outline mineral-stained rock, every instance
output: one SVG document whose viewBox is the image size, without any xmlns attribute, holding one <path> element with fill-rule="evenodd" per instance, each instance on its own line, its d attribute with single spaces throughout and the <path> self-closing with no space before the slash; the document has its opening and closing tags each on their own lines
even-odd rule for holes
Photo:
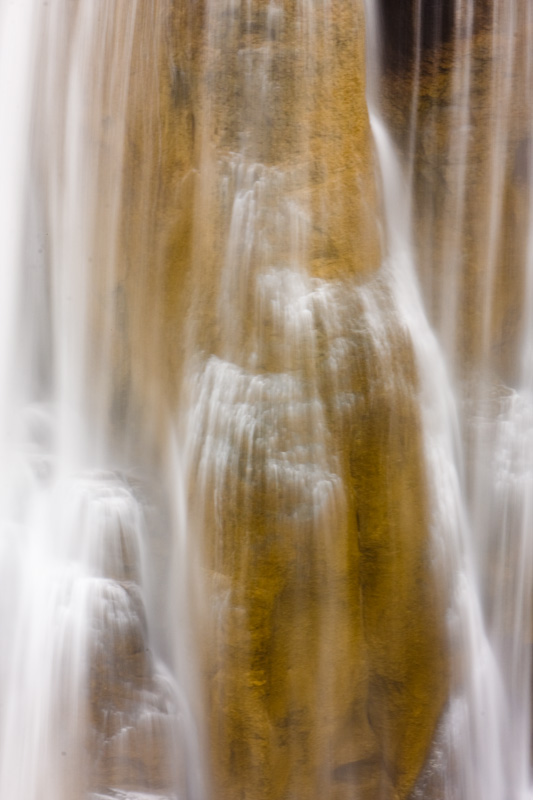
<svg viewBox="0 0 533 800">
<path fill-rule="evenodd" d="M 415 126 L 413 163 L 416 243 L 422 280 L 431 320 L 439 332 L 458 376 L 467 378 L 473 371 L 488 374 L 493 381 L 514 385 L 520 367 L 514 355 L 523 332 L 524 264 L 527 225 L 528 123 L 526 108 L 527 43 L 530 27 L 526 2 L 517 5 L 516 32 L 511 35 L 507 27 L 512 19 L 504 15 L 493 31 L 489 3 L 477 3 L 470 36 L 464 31 L 443 46 L 422 54 L 413 118 L 413 66 L 399 75 L 387 75 L 383 82 L 391 124 L 406 151 L 411 124 Z"/>
<path fill-rule="evenodd" d="M 363 4 L 338 0 L 312 7 L 293 2 L 161 3 L 141 4 L 130 90 L 123 224 L 124 257 L 117 292 L 126 309 L 116 354 L 129 403 L 157 443 L 165 439 L 169 420 L 184 414 L 191 538 L 203 562 L 205 609 L 198 660 L 204 688 L 205 724 L 212 796 L 227 800 L 344 799 L 405 798 L 424 762 L 448 687 L 441 598 L 433 573 L 416 368 L 413 353 L 394 303 L 378 279 L 381 259 L 374 159 L 365 100 Z M 141 616 L 134 625 L 95 654 L 92 703 L 95 728 L 106 743 L 98 774 L 102 786 L 133 773 L 144 729 L 115 746 L 123 718 L 136 730 L 133 699 L 145 693 L 159 697 L 149 658 L 142 649 Z M 138 779 L 161 787 L 170 776 L 151 744 Z M 136 593 L 117 581 L 108 590 L 134 610 Z"/>
<path fill-rule="evenodd" d="M 519 474 L 513 451 L 516 421 L 522 412 L 520 393 L 526 371 L 523 347 L 529 300 L 527 291 L 529 224 L 528 176 L 530 171 L 529 58 L 532 19 L 527 1 L 505 6 L 480 1 L 457 8 L 456 29 L 444 45 L 425 50 L 399 74 L 386 73 L 383 84 L 389 121 L 403 152 L 413 158 L 404 165 L 413 182 L 413 226 L 419 272 L 430 321 L 438 332 L 458 394 L 465 456 L 465 484 L 477 553 L 476 578 L 482 588 L 484 620 L 502 667 L 505 682 L 512 673 L 503 654 L 508 648 L 508 632 L 517 613 L 512 564 L 521 560 L 519 545 L 508 533 L 515 523 L 507 519 L 506 481 L 489 474 L 505 451 L 505 475 Z M 415 797 L 443 797 L 445 784 L 454 786 L 454 756 L 440 745 L 430 759 Z M 530 631 L 527 621 L 521 644 L 525 664 Z M 454 662 L 461 665 L 462 655 L 455 646 Z M 455 668 L 457 682 L 463 686 L 461 667 Z M 522 448 L 525 425 L 518 436 Z M 438 750 L 446 754 L 439 765 Z M 510 678 L 511 694 L 516 680 Z"/>
<path fill-rule="evenodd" d="M 253 375 L 217 360 L 209 362 L 200 378 L 196 425 L 195 512 L 204 533 L 207 565 L 212 568 L 213 628 L 209 633 L 211 735 L 215 784 L 224 797 L 237 798 L 246 790 L 258 798 L 315 797 L 347 798 L 356 790 L 361 797 L 406 795 L 424 763 L 447 689 L 442 608 L 431 563 L 423 457 L 417 403 L 417 378 L 409 341 L 395 317 L 395 306 L 377 279 L 360 288 L 312 282 L 307 300 L 314 325 L 306 357 L 316 359 L 316 387 L 301 379 L 311 365 L 300 363 L 300 375 Z"/>
</svg>

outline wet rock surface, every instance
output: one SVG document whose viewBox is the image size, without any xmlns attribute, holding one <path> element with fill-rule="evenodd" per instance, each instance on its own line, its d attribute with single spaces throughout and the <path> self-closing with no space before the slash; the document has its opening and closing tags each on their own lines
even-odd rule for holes
<svg viewBox="0 0 533 800">
<path fill-rule="evenodd" d="M 112 478 L 96 478 L 81 489 L 81 529 L 93 541 L 85 546 L 94 552 L 92 561 L 96 574 L 88 581 L 87 596 L 88 654 L 88 774 L 89 785 L 94 788 L 115 787 L 111 796 L 133 798 L 163 796 L 138 793 L 141 789 L 173 792 L 183 779 L 178 732 L 179 707 L 173 683 L 151 653 L 141 579 L 141 549 L 147 545 L 143 513 L 130 489 Z"/>
<path fill-rule="evenodd" d="M 404 153 L 413 155 L 415 237 L 422 283 L 430 316 L 454 360 L 453 369 L 468 382 L 471 371 L 490 372 L 494 383 L 515 384 L 520 366 L 516 358 L 524 328 L 524 263 L 527 238 L 528 113 L 527 92 L 527 45 L 530 28 L 526 3 L 518 3 L 515 19 L 504 11 L 494 29 L 490 3 L 475 3 L 468 28 L 462 15 L 463 29 L 456 31 L 456 38 L 425 53 L 416 64 L 396 75 L 389 71 L 382 83 L 392 129 Z M 509 26 L 516 26 L 512 35 Z"/>
<path fill-rule="evenodd" d="M 156 442 L 164 442 L 170 421 L 185 415 L 190 530 L 203 565 L 201 592 L 204 599 L 198 639 L 210 785 L 214 797 L 259 800 L 328 797 L 332 800 L 406 797 L 424 763 L 448 687 L 440 589 L 434 581 L 414 357 L 393 303 L 376 279 L 382 260 L 374 158 L 366 104 L 363 6 L 334 0 L 327 16 L 291 3 L 143 5 L 136 34 L 137 52 L 149 53 L 157 69 L 148 70 L 140 58 L 133 64 L 125 173 L 124 252 L 118 282 L 127 312 L 116 357 L 131 412 L 146 420 Z M 154 713 L 162 715 L 149 657 L 141 646 L 142 613 L 135 611 L 135 592 L 119 584 L 114 589 L 135 618 L 120 644 L 111 640 L 95 654 L 93 720 L 101 746 L 99 786 L 135 786 L 120 775 L 134 775 L 142 747 L 133 734 L 121 756 L 122 721 L 136 730 L 135 701 L 144 691 L 156 696 Z M 157 736 L 145 748 L 138 779 L 159 790 L 169 775 L 154 749 Z"/>
</svg>

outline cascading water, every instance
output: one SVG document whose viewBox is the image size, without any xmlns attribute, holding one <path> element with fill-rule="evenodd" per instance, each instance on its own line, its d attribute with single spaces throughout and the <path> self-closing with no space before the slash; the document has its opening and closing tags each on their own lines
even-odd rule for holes
<svg viewBox="0 0 533 800">
<path fill-rule="evenodd" d="M 528 3 L 477 3 L 456 2 L 452 40 L 429 53 L 417 55 L 412 78 L 412 99 L 402 112 L 409 121 L 405 169 L 411 180 L 413 218 L 401 230 L 411 230 L 414 242 L 408 258 L 418 260 L 418 271 L 429 320 L 435 327 L 442 356 L 434 354 L 432 365 L 419 360 L 423 383 L 453 401 L 440 405 L 440 426 L 462 441 L 459 459 L 448 446 L 446 461 L 455 488 L 441 518 L 456 580 L 450 623 L 454 676 L 450 707 L 436 752 L 434 771 L 441 772 L 440 794 L 446 797 L 526 798 L 531 794 L 531 570 L 530 493 L 531 455 L 529 451 L 531 400 L 530 334 L 531 200 L 528 180 L 530 159 L 531 11 Z M 426 440 L 437 496 L 445 495 L 446 478 L 438 464 L 431 465 L 431 427 L 427 427 Z M 383 165 L 391 149 L 384 133 L 377 137 Z M 412 333 L 416 345 L 422 341 L 426 350 L 432 335 Z M 446 73 L 446 89 L 440 97 L 437 83 Z M 392 204 L 387 216 L 397 219 L 398 204 Z M 435 400 L 425 410 L 433 414 L 439 407 Z M 419 5 L 417 24 L 419 41 L 422 19 Z M 421 797 L 429 789 L 422 782 Z"/>
<path fill-rule="evenodd" d="M 482 796 L 496 799 L 505 796 L 523 797 L 528 784 L 523 782 L 524 776 L 509 768 L 506 740 L 510 734 L 508 712 L 499 665 L 487 632 L 481 606 L 471 526 L 461 479 L 464 474 L 463 449 L 461 445 L 457 401 L 439 342 L 429 325 L 417 281 L 411 231 L 415 222 L 410 218 L 411 206 L 404 207 L 400 199 L 408 184 L 400 169 L 397 154 L 380 116 L 376 90 L 371 84 L 370 98 L 371 120 L 383 174 L 386 215 L 389 227 L 389 272 L 400 314 L 408 325 L 415 348 L 422 389 L 420 396 L 428 473 L 433 506 L 432 527 L 439 568 L 449 574 L 451 602 L 448 617 L 450 643 L 456 655 L 454 666 L 458 677 L 452 683 L 452 693 L 430 771 L 442 771 L 440 792 L 445 798 Z M 454 141 L 453 147 L 459 147 L 463 155 L 457 162 L 457 203 L 460 207 L 463 198 L 464 156 L 465 144 Z M 450 278 L 452 285 L 456 279 L 459 257 L 454 253 L 456 260 Z M 424 796 L 429 788 L 423 783 L 414 796 Z M 452 247 L 456 234 L 454 223 L 450 224 Z M 414 173 L 415 165 L 408 161 L 407 173 Z M 414 82 L 414 92 L 418 91 L 418 74 Z M 446 332 L 450 319 L 443 315 Z M 416 141 L 416 131 L 411 131 L 411 142 Z M 409 156 L 415 159 L 410 147 Z"/>
<path fill-rule="evenodd" d="M 129 67 L 136 21 L 136 4 L 44 3 L 25 1 L 18 4 L 2 3 L 2 181 L 2 328 L 2 478 L 1 623 L 4 639 L 1 658 L 0 751 L 0 795 L 15 798 L 74 798 L 110 786 L 149 789 L 152 785 L 177 786 L 178 717 L 180 706 L 176 685 L 150 651 L 149 619 L 145 609 L 150 559 L 141 497 L 110 451 L 107 414 L 110 405 L 114 275 L 118 237 L 122 157 Z M 138 752 L 152 748 L 154 752 L 137 767 Z"/>
<path fill-rule="evenodd" d="M 404 58 L 400 75 L 387 74 L 387 1 L 366 3 L 366 99 L 363 6 L 358 0 L 178 3 L 173 0 L 0 0 L 0 258 L 0 631 L 0 797 L 12 800 L 205 800 L 369 799 L 522 800 L 530 796 L 531 494 L 533 267 L 531 180 L 531 13 L 527 0 L 455 0 L 446 13 L 446 36 L 428 36 L 425 0 L 413 2 L 413 59 Z M 371 130 L 379 168 L 374 172 Z M 379 181 L 383 211 L 374 196 Z"/>
</svg>

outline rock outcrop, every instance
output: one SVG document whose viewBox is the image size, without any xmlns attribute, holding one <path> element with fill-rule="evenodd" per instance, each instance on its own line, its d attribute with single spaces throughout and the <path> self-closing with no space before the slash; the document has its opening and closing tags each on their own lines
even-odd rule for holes
<svg viewBox="0 0 533 800">
<path fill-rule="evenodd" d="M 117 420 L 132 415 L 160 455 L 170 427 L 181 428 L 187 462 L 190 535 L 203 565 L 204 615 L 198 637 L 198 670 L 202 677 L 211 795 L 225 799 L 278 800 L 289 798 L 405 798 L 424 763 L 448 689 L 442 595 L 434 574 L 416 366 L 411 344 L 381 273 L 380 209 L 366 102 L 363 4 L 338 0 L 321 6 L 255 1 L 248 3 L 141 3 L 136 31 L 128 111 L 122 249 L 116 297 L 121 310 L 117 349 Z M 111 650 L 95 667 L 95 730 L 104 730 L 104 709 L 122 695 L 115 677 L 101 682 Z M 146 672 L 145 655 L 135 656 L 135 675 Z M 102 774 L 113 775 L 112 754 L 102 762 Z M 150 755 L 143 769 L 158 770 Z"/>
</svg>

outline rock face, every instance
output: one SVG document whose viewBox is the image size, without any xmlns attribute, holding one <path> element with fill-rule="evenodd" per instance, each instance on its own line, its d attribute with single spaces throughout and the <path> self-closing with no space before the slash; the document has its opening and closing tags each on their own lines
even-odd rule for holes
<svg viewBox="0 0 533 800">
<path fill-rule="evenodd" d="M 477 2 L 467 27 L 443 45 L 426 51 L 419 62 L 414 119 L 412 93 L 416 64 L 412 63 L 398 78 L 389 74 L 384 81 L 392 125 L 403 145 L 407 145 L 404 135 L 415 124 L 413 168 L 417 246 L 427 300 L 433 322 L 442 337 L 459 378 L 475 372 L 491 373 L 491 381 L 514 385 L 520 368 L 516 356 L 523 331 L 525 264 L 528 222 L 528 212 L 529 138 L 526 106 L 527 86 L 527 44 L 530 28 L 526 3 L 516 3 L 516 20 L 506 13 L 493 25 L 491 3 Z"/>
<path fill-rule="evenodd" d="M 177 419 L 186 459 L 190 535 L 202 566 L 203 614 L 198 648 L 211 796 L 230 800 L 386 798 L 406 797 L 425 761 L 447 691 L 442 594 L 434 575 L 416 367 L 411 344 L 381 271 L 380 212 L 366 102 L 363 4 L 339 0 L 313 7 L 291 2 L 161 2 L 139 6 L 128 110 L 122 251 L 115 295 L 120 322 L 116 358 L 118 416 L 143 420 L 144 438 L 157 452 Z M 136 631 L 102 651 L 94 666 L 94 727 L 106 739 L 115 735 L 104 709 L 113 704 L 128 716 L 130 699 L 122 697 L 121 681 L 146 686 L 147 657 L 135 649 Z M 134 741 L 125 748 L 156 789 L 159 754 L 146 755 Z M 102 787 L 115 780 L 115 755 L 107 744 L 98 767 Z M 128 677 L 121 676 L 122 649 L 130 647 Z M 124 603 L 135 603 L 134 593 L 122 588 Z"/>
<path fill-rule="evenodd" d="M 328 394 L 307 401 L 322 404 L 323 416 L 308 421 L 303 432 L 309 450 L 326 449 L 327 463 L 316 461 L 309 475 L 297 459 L 302 443 L 285 440 L 272 452 L 261 454 L 261 438 L 276 438 L 269 426 L 284 428 L 284 420 L 256 420 L 245 433 L 255 457 L 253 474 L 238 476 L 237 463 L 250 457 L 247 445 L 232 459 L 221 480 L 211 473 L 203 498 L 227 487 L 216 508 L 203 514 L 213 566 L 216 609 L 211 707 L 216 784 L 228 798 L 251 786 L 257 797 L 317 796 L 350 797 L 355 790 L 363 797 L 405 795 L 422 764 L 443 699 L 446 681 L 438 609 L 429 563 L 428 524 L 418 414 L 405 373 L 406 365 L 414 372 L 409 344 L 390 318 L 392 310 L 377 288 L 372 288 L 383 303 L 382 321 L 391 348 L 387 358 L 373 337 L 372 322 L 356 291 L 345 305 L 337 296 L 335 308 L 341 319 L 339 337 L 325 342 L 321 378 Z M 209 445 L 203 444 L 199 460 L 205 460 Z M 336 375 L 327 367 L 336 355 Z M 360 330 L 349 317 L 355 311 Z M 320 439 L 315 432 L 320 423 L 324 427 Z"/>
<path fill-rule="evenodd" d="M 519 459 L 513 454 L 527 438 L 527 427 L 519 420 L 524 387 L 530 386 L 529 347 L 531 308 L 528 295 L 531 230 L 530 182 L 531 122 L 529 109 L 531 20 L 529 4 L 520 0 L 507 6 L 481 1 L 458 8 L 457 27 L 445 41 L 406 61 L 401 74 L 388 73 L 383 80 L 391 126 L 403 152 L 413 157 L 406 165 L 413 182 L 413 228 L 423 290 L 431 323 L 438 333 L 455 386 L 465 457 L 465 492 L 476 550 L 476 579 L 482 589 L 484 619 L 509 696 L 518 691 L 509 642 L 514 618 L 516 662 L 529 665 L 531 589 L 528 583 L 522 596 L 516 588 L 516 575 L 526 558 L 521 548 L 520 496 L 509 500 L 509 483 L 522 473 Z M 445 796 L 448 774 L 434 758 L 434 772 L 428 772 L 415 797 Z M 464 691 L 464 677 L 458 666 L 454 678 Z M 501 480 L 501 452 L 507 460 Z M 512 506 L 514 518 L 506 517 Z"/>
</svg>

